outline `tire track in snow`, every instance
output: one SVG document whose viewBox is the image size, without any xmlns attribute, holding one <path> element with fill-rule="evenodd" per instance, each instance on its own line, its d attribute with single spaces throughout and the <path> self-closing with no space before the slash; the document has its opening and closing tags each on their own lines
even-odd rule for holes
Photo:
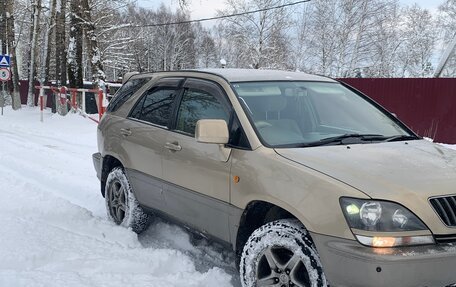
<svg viewBox="0 0 456 287">
<path fill-rule="evenodd" d="M 2 219 L 0 226 L 0 253 L 2 257 L 0 264 L 0 286 L 44 286 L 48 287 L 73 286 L 213 286 L 223 287 L 238 286 L 231 281 L 230 258 L 216 245 L 204 242 L 192 244 L 187 233 L 182 230 L 176 234 L 157 234 L 165 228 L 178 228 L 164 223 L 160 226 L 152 225 L 146 233 L 150 235 L 138 237 L 132 232 L 106 220 L 104 202 L 99 192 L 99 184 L 92 166 L 91 153 L 96 151 L 96 131 L 93 124 L 75 115 L 64 117 L 46 117 L 45 123 L 37 122 L 38 112 L 32 108 L 17 112 L 10 111 L 0 121 L 0 215 Z M 180 241 L 182 246 L 167 243 L 176 239 Z M 70 135 L 69 131 L 78 131 L 78 136 Z"/>
</svg>

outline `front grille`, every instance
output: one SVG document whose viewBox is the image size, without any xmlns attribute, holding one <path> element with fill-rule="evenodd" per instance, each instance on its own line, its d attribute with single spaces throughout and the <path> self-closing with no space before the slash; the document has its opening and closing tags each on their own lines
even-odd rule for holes
<svg viewBox="0 0 456 287">
<path fill-rule="evenodd" d="M 456 227 L 456 194 L 455 196 L 451 196 L 432 198 L 430 200 L 431 205 L 444 223 L 446 225 L 450 227 Z"/>
<path fill-rule="evenodd" d="M 440 244 L 455 243 L 456 243 L 456 234 L 452 234 L 450 235 L 434 235 L 435 241 Z"/>
</svg>

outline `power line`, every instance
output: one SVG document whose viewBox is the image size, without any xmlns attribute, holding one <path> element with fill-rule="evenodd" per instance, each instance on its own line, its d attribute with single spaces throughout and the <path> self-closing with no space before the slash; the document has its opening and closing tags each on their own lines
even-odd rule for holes
<svg viewBox="0 0 456 287">
<path fill-rule="evenodd" d="M 271 7 L 265 8 L 249 11 L 231 14 L 198 19 L 175 22 L 159 23 L 154 24 L 134 25 L 129 25 L 121 26 L 118 28 L 135 28 L 152 27 L 156 27 L 174 25 L 203 22 L 222 19 L 251 14 L 277 9 L 279 9 L 300 4 L 309 2 L 312 0 L 303 0 Z M 102 28 L 113 28 L 113 26 L 105 26 Z"/>
</svg>

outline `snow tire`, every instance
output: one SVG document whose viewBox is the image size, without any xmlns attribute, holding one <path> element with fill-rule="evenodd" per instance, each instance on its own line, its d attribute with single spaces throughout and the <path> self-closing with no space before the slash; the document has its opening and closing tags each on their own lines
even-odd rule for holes
<svg viewBox="0 0 456 287">
<path fill-rule="evenodd" d="M 145 230 L 148 226 L 151 220 L 151 216 L 144 212 L 144 211 L 139 204 L 134 194 L 128 179 L 123 168 L 117 167 L 112 169 L 108 175 L 105 188 L 105 201 L 108 218 L 117 224 L 131 229 L 138 234 Z"/>
<path fill-rule="evenodd" d="M 311 239 L 306 229 L 299 221 L 291 219 L 273 221 L 266 224 L 257 229 L 252 233 L 244 247 L 241 258 L 240 269 L 240 278 L 243 287 L 274 286 L 280 287 L 285 286 L 325 287 L 329 286 L 323 271 L 320 259 Z"/>
</svg>

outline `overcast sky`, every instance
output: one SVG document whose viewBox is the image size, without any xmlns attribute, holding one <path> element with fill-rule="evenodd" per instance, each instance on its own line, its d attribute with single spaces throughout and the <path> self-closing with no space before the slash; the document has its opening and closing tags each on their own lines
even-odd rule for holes
<svg viewBox="0 0 456 287">
<path fill-rule="evenodd" d="M 191 12 L 192 19 L 197 19 L 211 17 L 216 15 L 216 9 L 223 9 L 225 1 L 223 0 L 189 0 L 190 2 L 189 9 Z M 139 5 L 143 7 L 152 8 L 158 8 L 162 2 L 166 4 L 164 5 L 170 6 L 174 11 L 178 6 L 178 0 L 137 0 Z M 421 7 L 436 11 L 439 5 L 445 1 L 443 0 L 399 0 L 400 3 L 404 5 L 411 5 L 417 2 Z M 209 23 L 215 23 L 215 21 L 205 22 L 204 26 L 205 25 L 213 25 Z M 304 4 L 297 4 L 300 5 L 306 5 Z"/>
</svg>

